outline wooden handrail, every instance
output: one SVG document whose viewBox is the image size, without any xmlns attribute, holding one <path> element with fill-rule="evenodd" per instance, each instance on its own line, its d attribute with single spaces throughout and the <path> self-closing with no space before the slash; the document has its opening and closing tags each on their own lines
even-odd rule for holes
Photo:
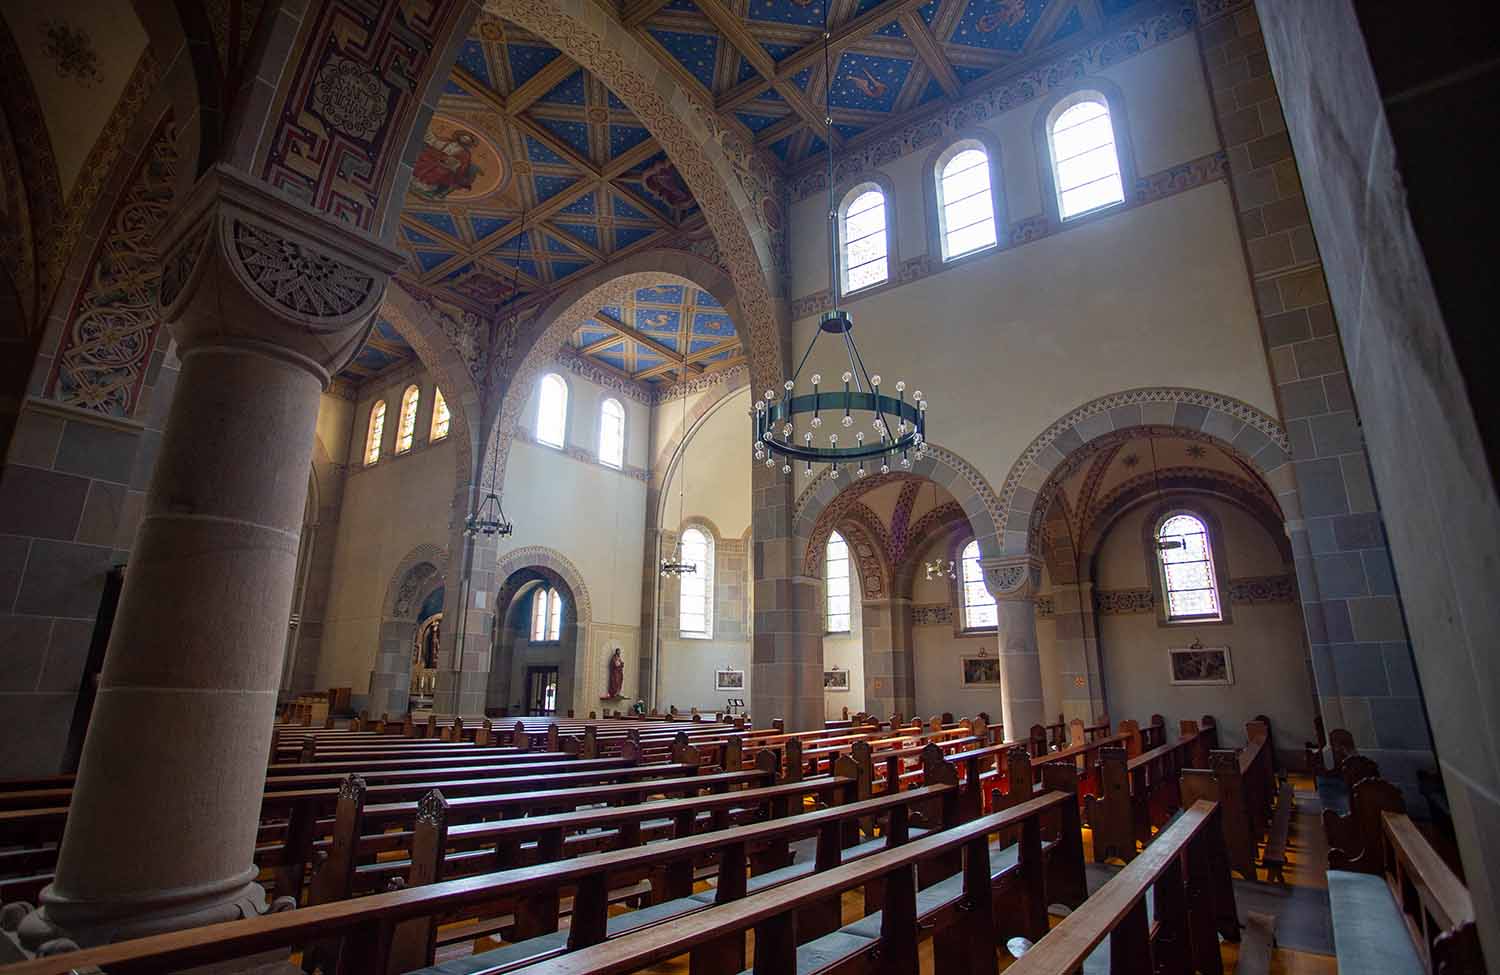
<svg viewBox="0 0 1500 975">
<path fill-rule="evenodd" d="M 1484 972 L 1472 900 L 1463 883 L 1441 858 L 1404 812 L 1381 812 L 1386 881 L 1407 925 L 1409 934 L 1429 972 L 1449 972 L 1461 975 Z"/>
<path fill-rule="evenodd" d="M 1160 833 L 1149 847 L 1098 890 L 1006 970 L 1006 975 L 1054 975 L 1081 970 L 1085 960 L 1105 938 L 1138 909 L 1144 921 L 1144 897 L 1148 889 L 1171 867 L 1179 862 L 1189 842 L 1213 829 L 1218 810 L 1217 804 L 1200 800 Z"/>
</svg>

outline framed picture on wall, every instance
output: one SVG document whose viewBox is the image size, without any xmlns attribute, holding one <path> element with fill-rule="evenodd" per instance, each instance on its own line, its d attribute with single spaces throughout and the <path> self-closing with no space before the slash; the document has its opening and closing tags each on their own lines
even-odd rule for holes
<svg viewBox="0 0 1500 975">
<path fill-rule="evenodd" d="M 724 669 L 715 671 L 715 691 L 745 690 L 745 674 L 744 670 Z"/>
<path fill-rule="evenodd" d="M 1172 685 L 1229 685 L 1234 683 L 1229 647 L 1204 647 L 1196 646 L 1169 649 L 1170 681 Z"/>
<path fill-rule="evenodd" d="M 846 692 L 850 691 L 850 671 L 836 669 L 829 671 L 824 671 L 824 691 L 831 691 Z"/>
<path fill-rule="evenodd" d="M 965 656 L 961 658 L 962 670 L 962 681 L 964 686 L 978 686 L 993 685 L 997 686 L 1001 683 L 998 657 L 986 656 Z"/>
</svg>

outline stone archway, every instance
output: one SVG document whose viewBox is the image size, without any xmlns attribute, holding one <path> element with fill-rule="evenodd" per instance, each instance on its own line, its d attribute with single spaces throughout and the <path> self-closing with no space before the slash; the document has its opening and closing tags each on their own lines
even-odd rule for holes
<svg viewBox="0 0 1500 975">
<path fill-rule="evenodd" d="M 418 627 L 418 612 L 423 602 L 432 592 L 445 585 L 448 562 L 447 550 L 435 544 L 424 544 L 416 547 L 403 558 L 390 577 L 382 610 L 379 646 L 371 673 L 367 705 L 371 714 L 401 715 L 408 711 L 411 678 L 411 654 Z"/>
<path fill-rule="evenodd" d="M 588 701 L 597 697 L 603 685 L 602 662 L 593 668 L 593 612 L 590 592 L 581 572 L 574 563 L 560 552 L 545 546 L 526 546 L 502 553 L 493 574 L 498 583 L 493 605 L 495 618 L 492 643 L 485 651 L 486 687 L 486 706 L 507 706 L 515 702 L 517 690 L 511 684 L 510 673 L 495 670 L 496 657 L 507 668 L 511 663 L 504 651 L 509 649 L 507 626 L 516 609 L 517 598 L 538 581 L 545 580 L 565 591 L 563 631 L 559 642 L 565 648 L 571 648 L 559 668 L 565 673 L 567 686 L 560 688 L 557 707 L 560 714 L 571 708 L 577 713 L 586 713 Z"/>
</svg>

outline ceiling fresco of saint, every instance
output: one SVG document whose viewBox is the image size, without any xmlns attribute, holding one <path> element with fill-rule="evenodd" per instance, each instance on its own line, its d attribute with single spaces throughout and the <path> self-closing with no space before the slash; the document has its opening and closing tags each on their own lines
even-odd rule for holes
<svg viewBox="0 0 1500 975">
<path fill-rule="evenodd" d="M 538 306 L 583 274 L 682 237 L 706 237 L 706 223 L 680 175 L 644 126 L 602 83 L 543 40 L 510 23 L 482 15 L 463 44 L 432 120 L 408 190 L 397 243 L 407 259 L 399 279 L 409 290 L 449 302 L 489 320 Z M 788 176 L 823 164 L 827 87 L 821 31 L 831 3 L 832 140 L 838 153 L 898 128 L 1097 35 L 1151 0 L 695 0 L 623 0 L 617 16 L 701 104 L 758 149 L 774 169 Z M 711 295 L 665 281 L 617 307 L 605 308 L 573 334 L 572 347 L 607 370 L 654 386 L 743 362 L 733 324 Z M 394 328 L 376 329 L 383 366 L 364 356 L 348 374 L 360 382 L 402 361 Z"/>
</svg>

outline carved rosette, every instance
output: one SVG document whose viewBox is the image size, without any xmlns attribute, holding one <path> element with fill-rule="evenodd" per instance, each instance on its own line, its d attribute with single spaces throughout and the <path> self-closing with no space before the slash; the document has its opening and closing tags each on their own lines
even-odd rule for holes
<svg viewBox="0 0 1500 975">
<path fill-rule="evenodd" d="M 419 825 L 441 826 L 446 819 L 448 804 L 439 789 L 433 789 L 428 792 L 419 800 L 416 820 Z"/>
<path fill-rule="evenodd" d="M 986 559 L 981 562 L 986 588 L 999 601 L 1034 601 L 1040 587 L 1042 562 L 1030 555 L 1017 558 Z"/>
</svg>

